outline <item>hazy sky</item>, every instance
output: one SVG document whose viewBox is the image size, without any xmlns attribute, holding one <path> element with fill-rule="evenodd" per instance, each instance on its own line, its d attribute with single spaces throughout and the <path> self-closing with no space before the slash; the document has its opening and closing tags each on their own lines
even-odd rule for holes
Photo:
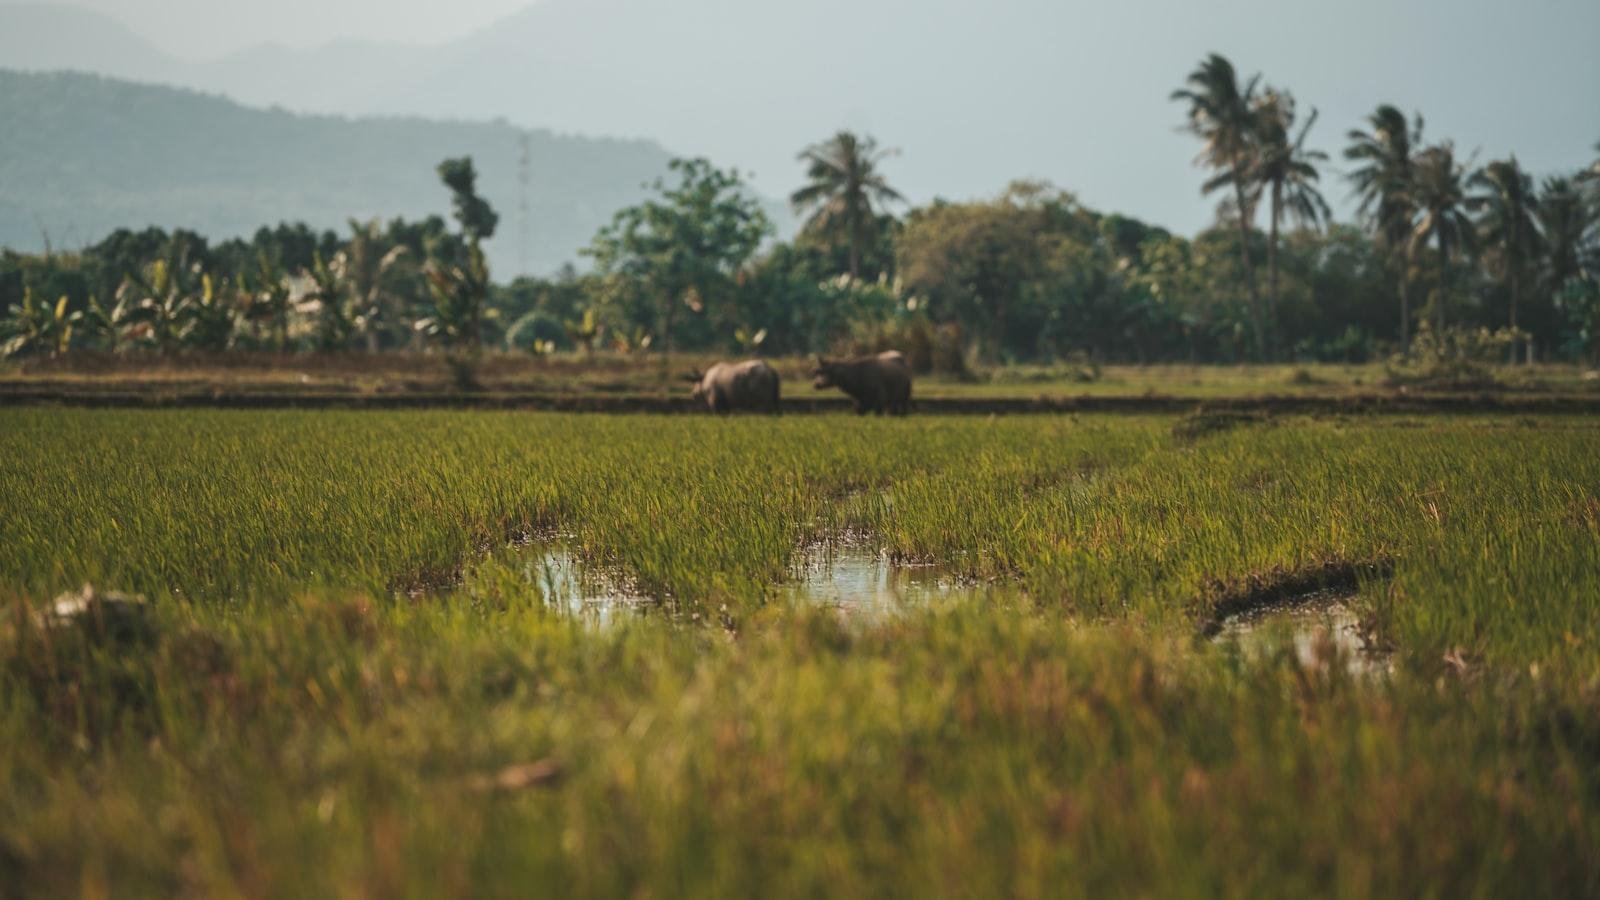
<svg viewBox="0 0 1600 900">
<path fill-rule="evenodd" d="M 436 43 L 458 38 L 528 4 L 531 0 L 42 0 L 48 4 L 84 7 L 114 16 L 163 49 L 175 55 L 193 59 L 208 58 L 262 43 L 277 43 L 294 47 L 312 47 L 337 38 L 359 38 L 387 42 Z"/>
<path fill-rule="evenodd" d="M 799 176 L 795 150 L 841 126 L 867 131 L 905 153 L 888 164 L 889 177 L 914 201 L 995 194 L 1013 177 L 1049 178 L 1098 208 L 1127 212 L 1187 232 L 1211 220 L 1212 202 L 1198 195 L 1204 174 L 1189 165 L 1197 144 L 1177 131 L 1183 112 L 1167 95 L 1207 51 L 1224 52 L 1247 74 L 1258 71 L 1322 114 L 1310 142 L 1335 156 L 1323 186 L 1344 217 L 1351 213 L 1339 155 L 1345 133 L 1382 101 L 1427 114 L 1427 140 L 1449 138 L 1480 163 L 1513 152 L 1538 175 L 1569 171 L 1592 160 L 1600 133 L 1600 0 L 805 0 L 540 0 L 541 14 L 519 18 L 523 27 L 485 28 L 531 0 L 45 0 L 109 13 L 162 48 L 189 59 L 213 57 L 268 41 L 305 49 L 343 38 L 437 44 L 459 40 L 447 78 L 422 73 L 392 91 L 380 111 L 511 121 L 572 132 L 652 138 L 674 152 L 702 154 L 755 173 L 758 188 L 781 198 Z"/>
</svg>

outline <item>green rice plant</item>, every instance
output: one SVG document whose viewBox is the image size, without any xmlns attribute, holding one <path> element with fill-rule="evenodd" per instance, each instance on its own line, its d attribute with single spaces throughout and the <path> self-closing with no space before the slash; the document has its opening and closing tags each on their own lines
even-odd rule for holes
<svg viewBox="0 0 1600 900">
<path fill-rule="evenodd" d="M 307 588 L 353 589 L 381 598 L 413 588 L 448 585 L 469 561 L 503 550 L 516 536 L 560 530 L 589 562 L 623 571 L 644 591 L 677 605 L 750 608 L 771 597 L 805 543 L 856 531 L 896 555 L 941 562 L 960 576 L 993 580 L 1067 614 L 1191 621 L 1207 583 L 1346 560 L 1394 559 L 1394 584 L 1371 598 L 1371 613 L 1431 650 L 1462 644 L 1535 659 L 1555 646 L 1600 639 L 1583 597 L 1600 572 L 1593 528 L 1596 426 L 1583 418 L 1510 421 L 1485 418 L 1294 420 L 1275 428 L 1235 430 L 1187 441 L 1170 438 L 1168 420 L 1153 418 L 862 421 L 829 417 L 768 421 L 477 413 L 193 412 L 125 413 L 10 410 L 0 440 L 0 581 L 41 597 L 84 584 L 195 600 L 280 599 Z"/>
<path fill-rule="evenodd" d="M 1591 599 L 1600 594 L 1600 425 L 1580 417 L 1295 418 L 1177 438 L 1164 417 L 861 420 L 834 416 L 741 419 L 466 412 L 111 412 L 4 408 L 0 423 L 0 882 L 21 895 L 466 895 L 661 896 L 1240 895 L 1282 894 L 1590 896 L 1600 890 L 1600 634 Z M 1350 602 L 1398 654 L 1389 678 L 1353 675 L 1329 646 L 1305 659 L 1285 644 L 1254 655 L 1196 634 L 1217 587 L 1307 572 L 1343 560 L 1385 560 Z M 805 602 L 784 584 L 807 546 L 848 537 L 902 558 L 933 561 L 972 589 L 882 618 L 849 618 Z M 551 606 L 518 566 L 553 540 L 668 606 L 595 624 Z M 127 640 L 83 634 L 37 613 L 50 596 L 85 583 L 149 596 L 148 626 Z"/>
</svg>

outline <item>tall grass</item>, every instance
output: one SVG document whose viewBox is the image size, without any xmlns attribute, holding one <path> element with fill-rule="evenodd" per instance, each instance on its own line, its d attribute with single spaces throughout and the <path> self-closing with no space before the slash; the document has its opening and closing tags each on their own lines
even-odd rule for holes
<svg viewBox="0 0 1600 900">
<path fill-rule="evenodd" d="M 108 413 L 5 409 L 0 425 L 0 882 L 26 895 L 819 895 L 1593 895 L 1600 890 L 1600 675 L 1593 598 L 1600 594 L 1600 427 L 1585 419 L 1290 419 L 1181 439 L 1168 419 L 740 420 L 473 413 Z M 1302 666 L 1288 650 L 1256 660 L 1194 637 L 1207 584 L 1337 559 L 1393 559 L 1393 581 L 1367 584 L 1356 604 L 1401 651 L 1394 678 L 1354 679 L 1333 659 Z M 981 580 L 972 595 L 863 624 L 787 601 L 777 584 L 805 543 L 848 531 Z M 597 630 L 551 608 L 502 561 L 522 532 L 562 534 L 584 557 L 733 630 L 651 615 Z M 155 599 L 150 635 L 121 643 L 36 627 L 27 608 L 85 580 Z M 539 780 L 496 777 L 537 760 Z"/>
<path fill-rule="evenodd" d="M 861 421 L 845 418 L 713 421 L 695 418 L 568 416 L 509 413 L 94 412 L 10 410 L 0 440 L 0 585 L 41 597 L 82 583 L 199 600 L 280 600 L 308 588 L 351 589 L 381 597 L 413 584 L 447 583 L 463 564 L 523 534 L 563 531 L 590 561 L 619 568 L 650 593 L 688 604 L 748 608 L 771 596 L 804 542 L 847 530 L 865 531 L 893 553 L 941 561 L 970 576 L 996 579 L 1048 608 L 1093 617 L 1132 615 L 1160 624 L 1192 620 L 1207 582 L 1335 560 L 1395 559 L 1395 583 L 1370 592 L 1368 604 L 1401 644 L 1433 651 L 1460 644 L 1526 661 L 1600 641 L 1600 623 L 1588 599 L 1599 595 L 1600 426 L 1585 418 L 1298 419 L 1244 426 L 1192 441 L 1172 436 L 1169 419 L 1137 418 Z"/>
</svg>

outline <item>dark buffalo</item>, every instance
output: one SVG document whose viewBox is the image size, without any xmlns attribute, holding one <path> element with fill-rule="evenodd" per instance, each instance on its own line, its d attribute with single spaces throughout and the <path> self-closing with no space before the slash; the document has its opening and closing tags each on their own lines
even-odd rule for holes
<svg viewBox="0 0 1600 900">
<path fill-rule="evenodd" d="M 869 413 L 903 415 L 909 412 L 912 381 L 910 369 L 903 355 L 898 351 L 887 351 L 876 355 L 845 360 L 829 360 L 819 356 L 812 372 L 814 388 L 837 387 L 853 399 L 856 413 L 861 414 Z"/>
<path fill-rule="evenodd" d="M 693 397 L 706 403 L 711 411 L 718 413 L 745 411 L 780 413 L 780 388 L 778 373 L 762 359 L 734 363 L 717 363 L 703 373 L 692 373 L 690 379 L 695 382 Z"/>
</svg>

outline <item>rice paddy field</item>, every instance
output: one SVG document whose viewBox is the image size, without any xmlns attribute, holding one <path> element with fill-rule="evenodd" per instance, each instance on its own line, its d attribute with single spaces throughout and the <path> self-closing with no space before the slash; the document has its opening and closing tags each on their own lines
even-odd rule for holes
<svg viewBox="0 0 1600 900">
<path fill-rule="evenodd" d="M 1422 369 L 1385 364 L 1302 363 L 1236 365 L 1010 365 L 974 368 L 961 378 L 946 372 L 917 378 L 916 397 L 931 399 L 996 399 L 1050 397 L 1170 397 L 1206 399 L 1253 397 L 1341 397 L 1386 394 L 1405 388 L 1410 393 L 1471 390 L 1521 395 L 1536 393 L 1582 399 L 1600 398 L 1600 369 L 1562 363 L 1481 366 L 1472 380 L 1421 378 Z M 357 399 L 451 392 L 460 389 L 443 355 L 435 353 L 339 353 L 286 355 L 234 351 L 164 355 L 82 353 L 0 362 L 0 399 L 19 390 L 63 397 L 111 394 L 165 395 L 184 391 L 282 397 L 338 395 Z M 720 356 L 680 353 L 664 372 L 659 357 L 637 354 L 556 355 L 537 358 L 526 353 L 489 352 L 478 361 L 475 390 L 490 395 L 616 398 L 687 395 L 682 374 L 714 364 Z M 806 357 L 779 357 L 769 361 L 784 378 L 784 396 L 793 401 L 838 395 L 813 389 L 809 383 L 813 360 Z"/>
<path fill-rule="evenodd" d="M 732 418 L 469 411 L 107 410 L 4 407 L 0 422 L 0 893 L 21 896 L 1297 896 L 1600 896 L 1600 420 L 1560 415 L 849 417 Z M 1295 617 L 1338 609 L 1337 626 L 1306 632 Z M 52 609 L 89 584 L 96 601 Z"/>
</svg>

